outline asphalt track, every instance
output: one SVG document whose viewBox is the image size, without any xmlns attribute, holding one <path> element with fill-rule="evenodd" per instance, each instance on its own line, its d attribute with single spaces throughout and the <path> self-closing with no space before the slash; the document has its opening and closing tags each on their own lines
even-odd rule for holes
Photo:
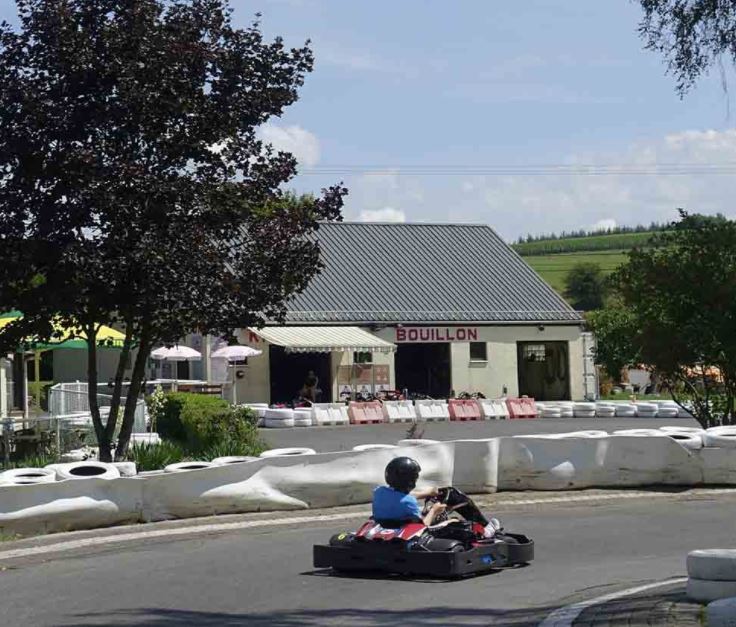
<svg viewBox="0 0 736 627">
<path fill-rule="evenodd" d="M 581 418 L 547 419 L 525 419 L 459 422 L 419 423 L 417 430 L 424 434 L 415 437 L 440 440 L 487 438 L 520 434 L 545 433 L 558 433 L 592 429 L 610 432 L 621 429 L 644 428 L 655 428 L 666 425 L 698 427 L 698 423 L 693 419 L 607 418 Z M 272 448 L 307 447 L 322 452 L 349 450 L 355 445 L 376 443 L 385 444 L 395 444 L 398 440 L 406 438 L 410 424 L 399 423 L 393 424 L 310 427 L 283 429 L 260 429 L 261 433 Z"/>
<path fill-rule="evenodd" d="M 537 558 L 530 566 L 460 581 L 419 580 L 378 576 L 339 577 L 312 570 L 310 545 L 327 540 L 332 533 L 358 525 L 357 511 L 366 507 L 345 509 L 345 523 L 304 522 L 300 524 L 251 528 L 226 533 L 85 549 L 59 556 L 0 563 L 2 625 L 201 626 L 264 625 L 286 627 L 301 625 L 535 625 L 561 606 L 646 583 L 684 575 L 686 553 L 691 549 L 733 545 L 736 495 L 695 491 L 632 499 L 611 497 L 581 502 L 579 493 L 557 493 L 558 498 L 577 497 L 578 501 L 491 504 L 498 496 L 485 503 L 510 528 L 526 533 L 536 540 Z M 1 552 L 11 543 L 1 543 Z"/>
</svg>

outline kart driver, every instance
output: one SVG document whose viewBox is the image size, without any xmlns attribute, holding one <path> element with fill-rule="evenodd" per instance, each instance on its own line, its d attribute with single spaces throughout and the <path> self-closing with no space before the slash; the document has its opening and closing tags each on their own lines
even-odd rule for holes
<svg viewBox="0 0 736 627">
<path fill-rule="evenodd" d="M 447 509 L 446 503 L 434 502 L 424 516 L 417 500 L 439 496 L 439 488 L 433 487 L 414 491 L 421 469 L 414 459 L 407 457 L 396 457 L 385 468 L 385 478 L 388 485 L 375 488 L 373 497 L 372 518 L 383 527 L 398 527 L 408 522 L 422 522 L 426 527 L 431 527 L 439 515 Z M 494 518 L 487 520 L 474 504 L 470 512 L 461 510 L 457 513 L 482 522 L 485 527 L 483 536 L 492 538 L 501 527 L 500 522 Z M 451 537 L 452 531 L 448 529 L 444 533 L 450 532 Z"/>
<path fill-rule="evenodd" d="M 384 526 L 395 526 L 410 521 L 423 522 L 427 527 L 431 526 L 438 514 L 446 509 L 446 505 L 438 502 L 433 504 L 427 514 L 423 516 L 418 500 L 438 495 L 438 489 L 434 487 L 412 492 L 415 488 L 421 469 L 418 463 L 414 459 L 407 457 L 396 457 L 385 468 L 385 479 L 388 486 L 380 486 L 374 489 L 372 512 L 372 518 Z"/>
</svg>

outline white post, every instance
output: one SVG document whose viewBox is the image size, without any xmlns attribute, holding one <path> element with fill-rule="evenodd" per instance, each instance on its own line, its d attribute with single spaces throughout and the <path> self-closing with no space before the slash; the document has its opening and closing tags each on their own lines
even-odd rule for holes
<svg viewBox="0 0 736 627">
<path fill-rule="evenodd" d="M 203 357 L 204 360 L 203 369 L 204 380 L 209 384 L 212 380 L 211 353 L 212 344 L 210 335 L 205 335 L 203 344 L 204 348 L 204 352 Z"/>
<path fill-rule="evenodd" d="M 236 406 L 237 404 L 237 395 L 236 386 L 237 382 L 236 373 L 236 367 L 234 363 L 231 363 L 230 366 L 232 370 L 233 390 L 233 405 Z"/>
<path fill-rule="evenodd" d="M 6 364 L 6 360 L 4 358 L 0 358 L 0 418 L 5 418 L 7 415 L 8 406 L 7 397 Z"/>
</svg>

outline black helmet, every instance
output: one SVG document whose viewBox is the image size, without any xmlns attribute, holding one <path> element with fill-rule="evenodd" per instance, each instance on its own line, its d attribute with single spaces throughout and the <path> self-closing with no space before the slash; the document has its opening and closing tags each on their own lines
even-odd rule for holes
<svg viewBox="0 0 736 627">
<path fill-rule="evenodd" d="M 385 473 L 385 479 L 387 484 L 391 487 L 401 492 L 408 493 L 412 491 L 416 485 L 421 469 L 419 465 L 414 459 L 407 457 L 396 457 L 386 466 Z"/>
</svg>

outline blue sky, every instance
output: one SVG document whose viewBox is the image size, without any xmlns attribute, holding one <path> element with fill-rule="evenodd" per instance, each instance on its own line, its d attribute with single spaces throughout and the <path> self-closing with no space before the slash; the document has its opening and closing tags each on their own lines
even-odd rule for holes
<svg viewBox="0 0 736 627">
<path fill-rule="evenodd" d="M 489 223 L 508 239 L 524 234 L 673 219 L 677 207 L 736 215 L 731 202 L 736 192 L 736 176 L 691 174 L 680 176 L 611 174 L 604 176 L 507 174 L 502 176 L 476 175 L 467 169 L 546 164 L 611 164 L 648 169 L 665 164 L 707 164 L 736 163 L 736 125 L 730 113 L 731 103 L 717 74 L 704 80 L 681 101 L 659 55 L 643 50 L 636 31 L 641 12 L 638 2 L 620 0 L 528 0 L 509 2 L 492 0 L 233 0 L 236 22 L 245 26 L 260 11 L 263 30 L 270 36 L 281 35 L 293 46 L 311 38 L 316 56 L 316 69 L 307 79 L 300 101 L 262 130 L 263 138 L 298 155 L 303 173 L 292 185 L 306 192 L 342 180 L 351 191 L 344 215 L 351 219 Z M 411 168 L 443 166 L 442 174 L 412 175 Z M 0 0 L 0 18 L 12 15 L 11 0 Z M 339 171 L 331 175 L 319 171 L 332 167 Z"/>
</svg>

